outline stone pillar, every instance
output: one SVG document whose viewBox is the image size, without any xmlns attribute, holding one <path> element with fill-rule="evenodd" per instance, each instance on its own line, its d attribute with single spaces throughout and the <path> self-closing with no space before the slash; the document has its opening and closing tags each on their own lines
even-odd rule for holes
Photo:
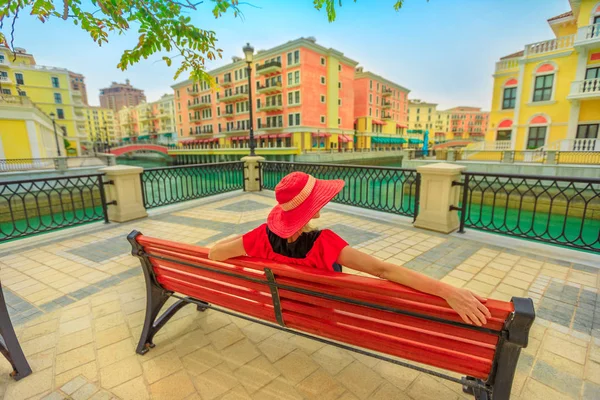
<svg viewBox="0 0 600 400">
<path fill-rule="evenodd" d="M 419 213 L 414 224 L 415 227 L 422 228 L 444 233 L 451 233 L 459 228 L 459 220 L 457 211 L 451 211 L 450 206 L 458 206 L 459 201 L 460 187 L 451 185 L 453 181 L 461 182 L 461 173 L 466 167 L 454 164 L 444 163 L 440 163 L 417 167 L 417 171 L 421 175 L 420 196 L 420 204 Z"/>
<path fill-rule="evenodd" d="M 446 160 L 450 162 L 452 162 L 456 161 L 456 153 L 454 149 L 448 149 L 447 153 L 447 157 Z"/>
<path fill-rule="evenodd" d="M 112 181 L 112 184 L 105 185 L 107 203 L 116 202 L 107 206 L 108 213 L 108 217 L 111 222 L 124 222 L 145 217 L 147 213 L 144 206 L 140 175 L 143 171 L 143 168 L 134 166 L 118 165 L 100 169 L 99 172 L 105 173 L 104 182 L 108 182 Z"/>
<path fill-rule="evenodd" d="M 514 159 L 514 151 L 504 151 L 502 155 L 502 163 L 513 163 Z"/>
<path fill-rule="evenodd" d="M 66 171 L 68 168 L 68 161 L 66 156 L 61 156 L 63 157 L 59 157 L 55 158 L 55 166 L 58 171 Z"/>
<path fill-rule="evenodd" d="M 244 170 L 245 190 L 248 192 L 255 192 L 261 190 L 261 175 L 260 177 L 261 172 L 259 164 L 260 162 L 265 160 L 265 157 L 255 156 L 246 156 L 241 159 L 245 164 L 244 166 Z"/>
<path fill-rule="evenodd" d="M 554 165 L 558 163 L 557 157 L 558 155 L 556 150 L 550 150 L 546 151 L 546 157 L 545 164 L 549 164 Z"/>
</svg>

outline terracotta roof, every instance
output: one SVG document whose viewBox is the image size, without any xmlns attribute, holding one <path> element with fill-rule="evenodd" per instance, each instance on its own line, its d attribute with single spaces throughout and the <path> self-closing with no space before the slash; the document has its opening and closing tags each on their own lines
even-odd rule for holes
<svg viewBox="0 0 600 400">
<path fill-rule="evenodd" d="M 551 18 L 546 21 L 550 22 L 556 20 L 558 20 L 567 17 L 572 17 L 574 12 L 570 11 Z"/>
<path fill-rule="evenodd" d="M 524 51 L 522 49 L 521 51 L 514 53 L 511 54 L 500 58 L 500 60 L 508 59 L 512 58 L 521 57 L 524 55 Z"/>
</svg>

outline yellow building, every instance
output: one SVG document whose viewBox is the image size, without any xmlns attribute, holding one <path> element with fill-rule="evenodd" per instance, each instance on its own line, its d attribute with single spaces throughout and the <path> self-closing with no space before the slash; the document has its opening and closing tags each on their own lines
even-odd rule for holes
<svg viewBox="0 0 600 400">
<path fill-rule="evenodd" d="M 598 135 L 600 120 L 600 2 L 596 0 L 570 0 L 571 11 L 549 19 L 548 22 L 556 38 L 545 41 L 526 45 L 524 50 L 502 58 L 497 62 L 494 77 L 494 86 L 490 122 L 486 137 L 485 148 L 492 150 L 512 149 L 516 150 L 535 149 L 574 151 L 600 150 Z"/>
<path fill-rule="evenodd" d="M 122 140 L 126 141 L 149 140 L 159 140 L 163 141 L 173 139 L 176 135 L 175 110 L 173 94 L 165 94 L 158 101 L 148 103 L 143 102 L 135 106 L 127 107 L 123 107 L 118 113 L 118 122 L 122 136 Z"/>
<path fill-rule="evenodd" d="M 26 97 L 3 94 L 0 98 L 0 159 L 35 159 L 55 157 L 59 155 L 66 156 L 63 138 L 54 134 L 53 120 L 43 112 Z"/>
<path fill-rule="evenodd" d="M 67 69 L 43 66 L 37 65 L 33 56 L 21 48 L 15 48 L 15 55 L 6 47 L 0 45 L 0 92 L 5 95 L 10 95 L 26 97 L 43 113 L 50 116 L 54 115 L 58 129 L 66 137 L 76 154 L 81 154 L 81 142 L 87 139 L 85 114 L 81 91 L 72 89 L 70 73 Z"/>
<path fill-rule="evenodd" d="M 438 134 L 436 139 L 435 131 L 437 130 L 436 125 L 440 126 L 438 118 L 437 104 L 416 99 L 408 101 L 408 131 L 409 141 L 411 140 L 417 144 L 420 139 L 422 142 L 426 130 L 430 131 L 429 138 L 429 142 L 443 141 L 441 134 Z M 448 130 L 440 131 L 437 132 L 448 132 Z"/>
<path fill-rule="evenodd" d="M 84 109 L 86 116 L 86 120 L 88 136 L 88 140 L 90 144 L 94 142 L 109 142 L 112 144 L 119 142 L 119 138 L 117 134 L 116 123 L 116 118 L 114 117 L 114 113 L 111 109 L 89 106 Z"/>
</svg>

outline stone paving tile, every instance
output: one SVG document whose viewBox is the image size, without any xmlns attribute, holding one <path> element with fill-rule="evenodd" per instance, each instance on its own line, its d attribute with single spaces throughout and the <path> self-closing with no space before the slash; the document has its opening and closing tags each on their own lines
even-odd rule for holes
<svg viewBox="0 0 600 400">
<path fill-rule="evenodd" d="M 187 243 L 207 245 L 223 237 L 246 232 L 263 222 L 273 202 L 273 198 L 249 194 L 120 225 L 100 226 L 75 238 L 57 238 L 40 246 L 28 245 L 12 253 L 0 250 L 0 278 L 4 283 L 8 306 L 24 351 L 35 370 L 29 386 L 0 379 L 0 399 L 5 381 L 8 398 L 56 398 L 62 387 L 79 376 L 86 380 L 79 395 L 99 400 L 116 398 L 129 399 L 166 398 L 207 399 L 389 399 L 465 398 L 459 387 L 406 368 L 382 362 L 211 311 L 199 313 L 192 307 L 183 308 L 154 339 L 157 346 L 144 356 L 134 354 L 145 310 L 145 290 L 138 259 L 131 257 L 125 235 L 134 228 L 147 234 Z M 522 352 L 513 387 L 513 399 L 598 398 L 600 366 L 600 312 L 598 308 L 598 269 L 483 243 L 470 242 L 459 237 L 442 235 L 355 214 L 325 210 L 317 226 L 333 229 L 353 245 L 376 256 L 478 292 L 507 300 L 514 294 L 532 296 L 537 306 L 538 318 L 533 327 L 528 348 Z M 59 290 L 62 294 L 47 301 L 31 300 L 33 290 Z M 0 377 L 6 376 L 9 367 L 0 361 Z M 97 242 L 103 246 L 89 252 Z M 120 243 L 112 249 L 105 244 Z"/>
</svg>

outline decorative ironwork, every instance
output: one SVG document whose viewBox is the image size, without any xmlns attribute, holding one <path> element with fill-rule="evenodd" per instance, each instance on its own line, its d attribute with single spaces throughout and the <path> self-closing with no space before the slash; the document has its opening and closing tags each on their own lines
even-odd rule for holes
<svg viewBox="0 0 600 400">
<path fill-rule="evenodd" d="M 56 169 L 55 160 L 54 158 L 39 158 L 37 159 L 0 159 L 0 172 L 17 171 L 33 170 L 46 169 Z"/>
<path fill-rule="evenodd" d="M 224 162 L 226 163 L 203 164 L 153 168 L 145 169 L 141 175 L 142 190 L 146 209 L 167 205 L 232 191 L 244 189 L 243 162 Z"/>
<path fill-rule="evenodd" d="M 593 164 L 597 165 L 600 164 L 600 151 L 561 151 L 556 153 L 556 160 L 557 164 Z"/>
<path fill-rule="evenodd" d="M 593 179 L 562 177 L 548 177 L 524 175 L 477 173 L 464 173 L 464 184 L 461 208 L 461 232 L 466 227 L 512 236 L 597 252 L 600 252 L 600 179 Z"/>
<path fill-rule="evenodd" d="M 0 242 L 64 228 L 102 220 L 108 222 L 106 210 L 106 203 L 101 173 L 66 177 L 0 182 Z"/>
<path fill-rule="evenodd" d="M 262 188 L 272 190 L 284 176 L 294 171 L 302 171 L 321 179 L 342 179 L 347 183 L 342 191 L 334 198 L 333 202 L 364 208 L 393 213 L 416 218 L 418 211 L 420 180 L 416 170 L 387 167 L 381 167 L 307 163 L 273 162 L 261 162 Z"/>
</svg>

